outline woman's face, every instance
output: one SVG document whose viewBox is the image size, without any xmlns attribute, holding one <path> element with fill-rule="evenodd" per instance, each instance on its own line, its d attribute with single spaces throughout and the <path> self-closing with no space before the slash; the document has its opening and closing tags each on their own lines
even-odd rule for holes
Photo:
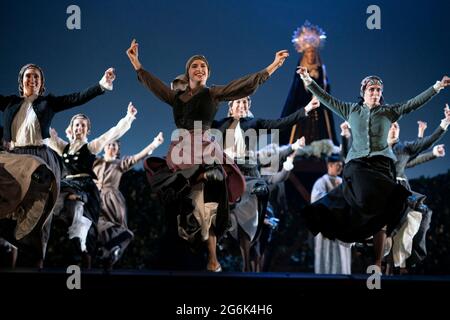
<svg viewBox="0 0 450 320">
<path fill-rule="evenodd" d="M 209 74 L 209 71 L 206 62 L 202 60 L 198 59 L 199 60 L 194 60 L 189 67 L 189 79 L 192 81 L 205 85 Z"/>
<path fill-rule="evenodd" d="M 341 174 L 342 172 L 343 167 L 343 163 L 339 161 L 338 162 L 334 162 L 328 163 L 328 174 L 332 176 L 337 176 Z"/>
<path fill-rule="evenodd" d="M 231 117 L 237 119 L 248 116 L 249 106 L 249 101 L 247 97 L 238 100 L 234 100 L 230 108 Z"/>
<path fill-rule="evenodd" d="M 364 103 L 368 106 L 370 107 L 379 105 L 382 94 L 382 88 L 380 85 L 376 84 L 375 85 L 371 85 L 366 88 L 364 92 Z"/>
<path fill-rule="evenodd" d="M 81 140 L 85 140 L 89 131 L 88 124 L 88 120 L 87 120 L 83 118 L 76 118 L 73 122 L 72 127 L 73 137 L 74 135 L 75 139 Z"/>
<path fill-rule="evenodd" d="M 34 94 L 38 95 L 40 91 L 42 84 L 42 78 L 39 70 L 38 70 L 34 68 L 28 68 L 24 73 L 22 80 L 23 92 L 24 96 L 28 97 Z"/>
<path fill-rule="evenodd" d="M 307 48 L 304 54 L 306 61 L 306 63 L 310 65 L 315 64 L 316 60 L 316 52 L 314 48 Z"/>
<path fill-rule="evenodd" d="M 105 146 L 104 151 L 107 157 L 112 158 L 116 158 L 118 154 L 119 150 L 119 146 L 117 142 L 113 141 L 115 142 L 110 143 Z"/>
<path fill-rule="evenodd" d="M 399 138 L 400 128 L 397 122 L 393 122 L 395 123 L 392 123 L 388 134 L 388 142 L 390 142 L 392 143 L 398 140 Z"/>
</svg>

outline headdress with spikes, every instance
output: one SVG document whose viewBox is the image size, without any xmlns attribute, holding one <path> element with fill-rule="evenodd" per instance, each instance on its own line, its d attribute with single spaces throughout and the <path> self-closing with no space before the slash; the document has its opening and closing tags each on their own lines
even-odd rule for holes
<svg viewBox="0 0 450 320">
<path fill-rule="evenodd" d="M 307 48 L 312 47 L 316 49 L 322 47 L 325 41 L 326 37 L 326 33 L 319 26 L 312 25 L 307 19 L 304 24 L 295 31 L 292 38 L 292 42 L 297 51 L 300 53 L 304 52 Z"/>
</svg>

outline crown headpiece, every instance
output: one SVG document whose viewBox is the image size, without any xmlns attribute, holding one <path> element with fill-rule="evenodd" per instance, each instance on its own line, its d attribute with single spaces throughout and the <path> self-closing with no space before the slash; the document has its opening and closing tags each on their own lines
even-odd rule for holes
<svg viewBox="0 0 450 320">
<path fill-rule="evenodd" d="M 306 49 L 311 47 L 316 49 L 322 47 L 325 41 L 326 37 L 326 33 L 319 26 L 312 25 L 307 19 L 304 24 L 300 27 L 295 30 L 292 38 L 292 42 L 296 50 L 301 53 L 305 51 Z"/>
</svg>

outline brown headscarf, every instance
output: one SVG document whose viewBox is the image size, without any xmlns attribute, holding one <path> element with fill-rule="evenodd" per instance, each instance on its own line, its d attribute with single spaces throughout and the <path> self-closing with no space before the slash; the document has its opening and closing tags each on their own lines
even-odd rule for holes
<svg viewBox="0 0 450 320">
<path fill-rule="evenodd" d="M 208 68 L 208 79 L 212 71 L 211 70 L 209 64 L 205 56 L 201 55 L 195 55 L 191 57 L 190 57 L 186 63 L 185 68 L 185 75 L 188 80 L 189 80 L 189 69 L 192 63 L 196 60 L 201 60 L 205 62 Z"/>
</svg>

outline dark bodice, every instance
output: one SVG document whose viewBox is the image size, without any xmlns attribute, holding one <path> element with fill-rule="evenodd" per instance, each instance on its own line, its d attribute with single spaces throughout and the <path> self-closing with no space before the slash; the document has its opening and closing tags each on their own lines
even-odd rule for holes
<svg viewBox="0 0 450 320">
<path fill-rule="evenodd" d="M 90 175 L 93 179 L 97 178 L 95 174 L 92 169 L 96 156 L 89 151 L 87 143 L 85 144 L 76 152 L 73 155 L 68 153 L 71 144 L 67 144 L 63 151 L 62 158 L 64 169 L 64 175 L 73 175 L 85 173 Z"/>
<path fill-rule="evenodd" d="M 194 121 L 201 121 L 202 128 L 205 130 L 211 128 L 213 120 L 218 110 L 218 102 L 213 100 L 210 94 L 209 88 L 205 88 L 202 89 L 186 102 L 182 101 L 180 97 L 182 93 L 181 91 L 176 95 L 173 106 L 173 114 L 176 127 L 190 130 L 194 129 Z"/>
</svg>

